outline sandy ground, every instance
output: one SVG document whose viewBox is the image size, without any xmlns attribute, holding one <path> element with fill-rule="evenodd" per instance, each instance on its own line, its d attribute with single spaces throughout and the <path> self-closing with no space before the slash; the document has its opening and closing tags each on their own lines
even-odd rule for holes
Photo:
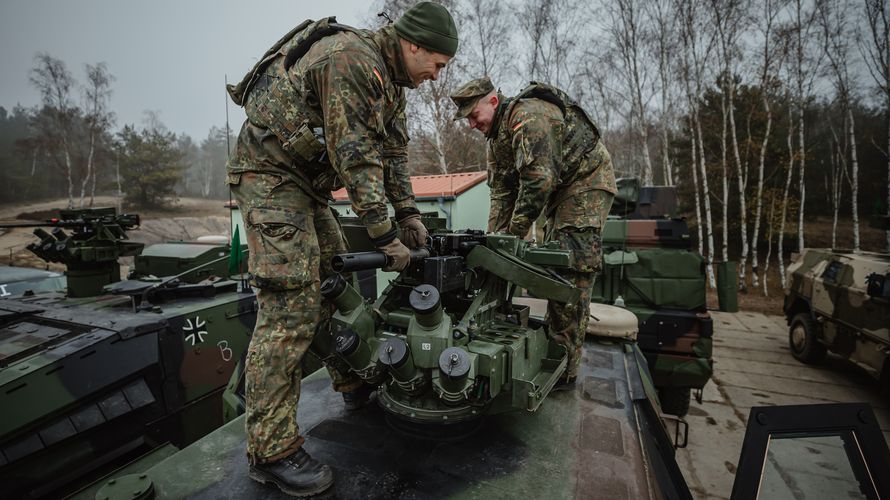
<svg viewBox="0 0 890 500">
<path fill-rule="evenodd" d="M 688 447 L 677 451 L 676 458 L 696 499 L 729 499 L 749 414 L 752 407 L 761 406 L 858 402 L 867 402 L 872 406 L 886 441 L 890 438 L 890 403 L 879 395 L 879 383 L 860 369 L 832 354 L 821 365 L 805 365 L 792 358 L 788 345 L 788 328 L 783 317 L 744 312 L 732 314 L 711 311 L 714 321 L 714 350 L 715 374 L 704 390 L 702 405 L 693 401 L 686 420 L 689 424 Z M 771 490 L 777 493 L 772 498 L 847 498 L 848 485 L 844 476 L 842 455 L 840 460 L 827 459 L 832 450 L 823 443 L 807 442 L 791 461 L 771 461 L 780 474 L 771 476 Z M 830 493 L 820 490 L 828 485 L 839 490 Z"/>
<path fill-rule="evenodd" d="M 229 223 L 229 210 L 225 208 L 223 200 L 209 200 L 194 198 L 181 198 L 174 206 L 164 210 L 134 210 L 124 207 L 123 212 L 140 214 L 142 221 L 141 228 L 128 233 L 131 240 L 148 244 L 176 240 L 192 240 L 203 235 L 223 235 L 230 238 Z M 25 249 L 27 245 L 37 240 L 30 228 L 18 228 L 7 230 L 0 229 L 0 264 L 8 264 L 25 267 L 33 267 L 63 270 L 64 266 L 57 264 L 48 265 Z M 40 221 L 52 217 L 60 208 L 64 208 L 66 201 L 62 199 L 24 204 L 14 204 L 0 205 L 0 222 L 13 222 Z M 118 207 L 118 199 L 114 197 L 97 197 L 93 206 L 99 207 L 110 206 Z"/>
</svg>

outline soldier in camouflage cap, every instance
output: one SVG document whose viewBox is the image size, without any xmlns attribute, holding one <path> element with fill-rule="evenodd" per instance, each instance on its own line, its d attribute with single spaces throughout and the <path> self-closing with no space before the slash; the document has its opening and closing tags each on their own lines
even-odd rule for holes
<svg viewBox="0 0 890 500">
<path fill-rule="evenodd" d="M 410 9 L 394 24 L 373 32 L 337 24 L 335 18 L 304 22 L 279 40 L 239 84 L 227 89 L 235 102 L 244 107 L 247 115 L 227 170 L 227 181 L 244 216 L 252 284 L 256 287 L 259 310 L 246 364 L 246 427 L 250 477 L 263 483 L 272 482 L 289 495 L 304 496 L 320 493 L 333 483 L 332 471 L 306 454 L 296 419 L 304 355 L 310 348 L 326 361 L 336 391 L 343 392 L 348 409 L 360 407 L 372 391 L 347 370 L 337 369 L 338 361 L 331 349 L 330 317 L 333 306 L 322 302 L 319 283 L 332 273 L 330 257 L 348 250 L 340 228 L 328 204 L 333 190 L 345 186 L 355 213 L 361 218 L 373 243 L 389 256 L 388 270 L 401 270 L 409 263 L 409 248 L 424 245 L 427 235 L 416 207 L 407 168 L 406 88 L 414 88 L 426 80 L 434 80 L 457 50 L 457 30 L 448 11 L 439 5 L 423 1 Z M 392 204 L 398 225 L 391 222 L 386 201 Z"/>
<path fill-rule="evenodd" d="M 495 89 L 489 77 L 486 76 L 469 81 L 459 88 L 455 93 L 451 95 L 451 98 L 458 108 L 454 118 L 455 121 L 465 118 L 471 113 L 480 99 L 493 93 Z"/>
<path fill-rule="evenodd" d="M 543 215 L 546 220 L 544 241 L 557 241 L 563 249 L 573 250 L 574 266 L 564 276 L 582 291 L 581 301 L 575 304 L 549 304 L 550 334 L 568 350 L 567 377 L 560 382 L 559 389 L 573 389 L 581 357 L 581 349 L 587 325 L 590 294 L 595 274 L 601 266 L 601 231 L 617 189 L 611 160 L 595 125 L 583 109 L 562 91 L 552 86 L 533 82 L 516 96 L 509 99 L 496 90 L 488 77 L 469 81 L 451 96 L 458 109 L 455 119 L 467 119 L 470 126 L 483 132 L 488 140 L 488 165 L 491 200 L 488 231 L 505 232 L 522 237 L 527 235 L 534 221 Z"/>
</svg>

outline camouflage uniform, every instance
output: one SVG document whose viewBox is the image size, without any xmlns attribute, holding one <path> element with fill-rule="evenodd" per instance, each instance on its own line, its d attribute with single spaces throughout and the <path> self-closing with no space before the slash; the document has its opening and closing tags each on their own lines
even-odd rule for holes
<svg viewBox="0 0 890 500">
<path fill-rule="evenodd" d="M 593 122 L 573 100 L 560 90 L 547 85 L 533 83 L 517 96 L 509 99 L 498 93 L 499 103 L 488 134 L 489 158 L 488 168 L 491 199 L 488 230 L 525 236 L 541 214 L 546 215 L 544 242 L 558 241 L 561 248 L 573 251 L 574 267 L 563 276 L 583 291 L 580 303 L 563 305 L 551 302 L 548 307 L 552 336 L 567 348 L 569 360 L 566 376 L 570 379 L 577 375 L 588 318 L 588 307 L 595 274 L 601 267 L 601 231 L 617 189 L 611 159 Z M 486 78 L 467 83 L 453 97 L 465 116 L 469 103 L 464 96 L 476 96 L 491 85 Z"/>
<path fill-rule="evenodd" d="M 417 213 L 407 171 L 407 134 L 405 118 L 405 87 L 412 86 L 402 60 L 398 37 L 392 26 L 375 31 L 350 29 L 328 30 L 320 40 L 301 45 L 304 49 L 296 61 L 288 61 L 296 40 L 329 19 L 306 27 L 302 25 L 284 37 L 267 55 L 271 63 L 256 70 L 238 87 L 228 89 L 237 103 L 244 104 L 248 116 L 227 169 L 227 181 L 244 215 L 252 284 L 258 288 L 259 313 L 247 357 L 246 382 L 248 454 L 252 463 L 272 462 L 295 452 L 303 443 L 295 417 L 300 394 L 301 362 L 315 335 L 330 335 L 328 328 L 332 306 L 322 302 L 319 283 L 333 272 L 329 266 L 331 256 L 347 249 L 340 227 L 328 205 L 331 191 L 344 183 L 355 210 L 371 233 L 391 229 L 386 203 L 388 198 L 398 214 Z M 362 384 L 356 376 L 329 367 L 336 391 L 351 391 Z M 246 89 L 242 86 L 249 78 L 253 81 Z"/>
</svg>

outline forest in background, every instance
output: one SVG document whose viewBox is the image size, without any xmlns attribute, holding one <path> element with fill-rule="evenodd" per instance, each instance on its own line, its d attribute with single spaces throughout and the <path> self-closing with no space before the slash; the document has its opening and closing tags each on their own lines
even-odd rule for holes
<svg viewBox="0 0 890 500">
<path fill-rule="evenodd" d="M 805 225 L 816 218 L 832 220 L 830 242 L 851 240 L 854 250 L 890 250 L 890 230 L 883 239 L 863 241 L 860 234 L 870 218 L 890 211 L 890 8 L 885 0 L 608 0 L 446 0 L 462 35 L 458 55 L 436 80 L 409 92 L 410 163 L 413 174 L 450 173 L 485 169 L 485 150 L 482 135 L 451 119 L 455 110 L 448 96 L 466 80 L 487 74 L 508 96 L 516 93 L 531 80 L 549 82 L 567 91 L 586 108 L 598 124 L 619 175 L 640 177 L 645 185 L 674 185 L 679 189 L 682 212 L 692 225 L 697 248 L 711 262 L 732 259 L 740 261 L 740 285 L 766 288 L 760 279 L 770 262 L 783 270 L 788 253 L 807 246 Z M 170 132 L 155 113 L 147 112 L 142 124 L 119 124 L 109 104 L 114 87 L 113 69 L 100 62 L 75 71 L 48 53 L 37 54 L 29 78 L 42 97 L 41 106 L 0 108 L 0 196 L 6 202 L 62 197 L 72 206 L 89 206 L 97 193 L 125 196 L 132 206 L 160 206 L 180 196 L 226 199 L 225 162 L 229 143 L 225 125 L 212 126 L 203 139 Z M 383 0 L 376 4 L 394 20 L 416 1 L 412 0 Z M 369 16 L 365 26 L 378 27 L 388 21 L 381 16 Z"/>
</svg>

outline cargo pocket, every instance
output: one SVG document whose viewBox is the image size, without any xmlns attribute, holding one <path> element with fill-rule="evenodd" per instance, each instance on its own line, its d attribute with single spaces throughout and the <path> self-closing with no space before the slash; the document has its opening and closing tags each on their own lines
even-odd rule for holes
<svg viewBox="0 0 890 500">
<path fill-rule="evenodd" d="M 235 186 L 240 185 L 241 180 L 242 172 L 231 172 L 227 173 L 226 184 L 231 186 Z"/>
<path fill-rule="evenodd" d="M 247 215 L 247 237 L 250 250 L 249 263 L 253 284 L 259 288 L 274 291 L 290 290 L 302 288 L 315 280 L 317 262 L 313 265 L 311 256 L 317 255 L 318 251 L 312 249 L 313 243 L 309 232 L 307 215 L 290 210 L 277 208 L 251 208 Z"/>
<path fill-rule="evenodd" d="M 571 250 L 574 262 L 573 269 L 579 272 L 590 273 L 600 271 L 602 254 L 601 243 L 601 238 L 597 228 L 590 227 L 579 229 L 570 227 L 560 230 L 559 235 L 560 242 L 564 249 Z"/>
</svg>

